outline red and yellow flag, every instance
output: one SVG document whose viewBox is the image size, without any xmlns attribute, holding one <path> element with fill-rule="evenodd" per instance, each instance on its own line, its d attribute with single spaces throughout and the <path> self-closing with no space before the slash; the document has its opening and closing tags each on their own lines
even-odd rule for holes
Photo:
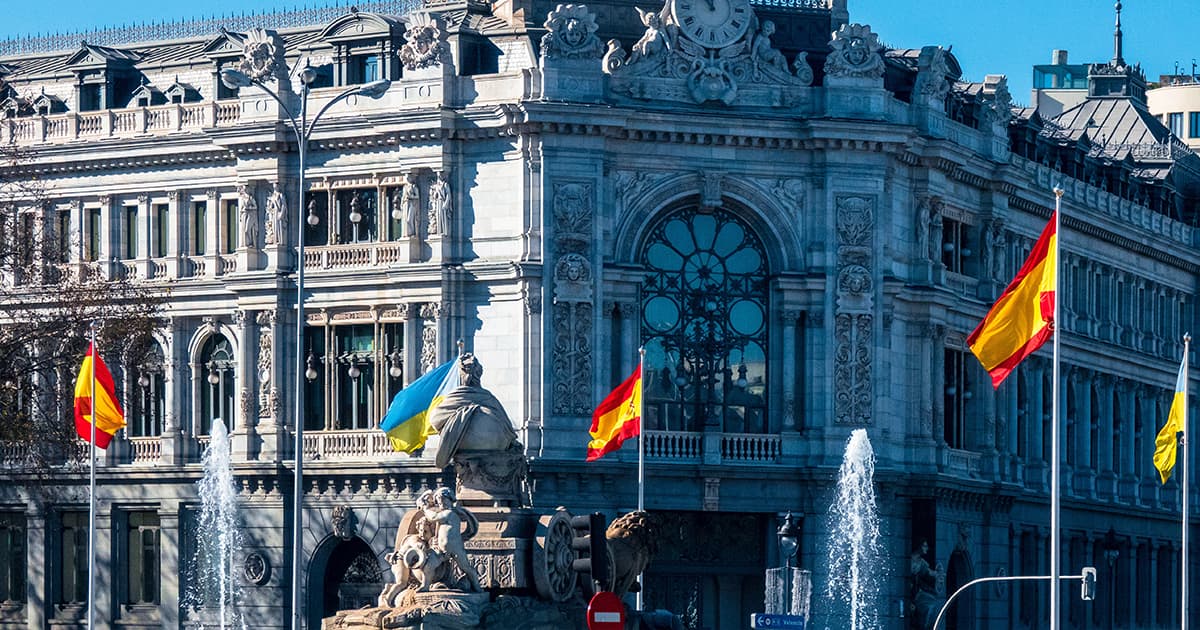
<svg viewBox="0 0 1200 630">
<path fill-rule="evenodd" d="M 590 434 L 592 438 L 587 448 L 587 461 L 594 461 L 609 453 L 618 449 L 625 440 L 640 435 L 642 386 L 641 377 L 641 365 L 637 370 L 607 396 L 594 411 Z"/>
<path fill-rule="evenodd" d="M 85 441 L 91 442 L 92 403 L 93 399 L 91 388 L 93 360 L 95 364 L 95 376 L 96 390 L 94 394 L 96 427 L 96 447 L 103 449 L 107 447 L 114 434 L 126 425 L 121 406 L 116 396 L 114 382 L 111 374 L 103 361 L 95 352 L 93 346 L 89 345 L 88 352 L 84 359 L 78 375 L 74 393 L 74 403 L 75 423 L 78 435 Z"/>
<path fill-rule="evenodd" d="M 1053 334 L 1053 318 L 1057 279 L 1055 216 L 1052 215 L 1021 269 L 967 340 L 968 346 L 991 376 L 994 388 L 998 386 L 1021 361 L 1042 346 Z"/>
</svg>

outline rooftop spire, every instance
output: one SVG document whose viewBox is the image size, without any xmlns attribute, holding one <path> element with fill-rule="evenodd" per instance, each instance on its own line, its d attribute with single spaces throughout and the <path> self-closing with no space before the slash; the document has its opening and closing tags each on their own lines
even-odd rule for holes
<svg viewBox="0 0 1200 630">
<path fill-rule="evenodd" d="M 1122 5 L 1119 0 L 1115 3 L 1116 18 L 1114 36 L 1114 57 L 1112 63 L 1115 66 L 1121 66 L 1125 65 L 1123 57 L 1123 38 L 1120 19 L 1121 15 Z"/>
</svg>

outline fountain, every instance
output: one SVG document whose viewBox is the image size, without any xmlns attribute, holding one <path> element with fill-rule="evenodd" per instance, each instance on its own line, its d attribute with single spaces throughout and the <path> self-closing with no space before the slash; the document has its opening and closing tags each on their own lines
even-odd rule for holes
<svg viewBox="0 0 1200 630">
<path fill-rule="evenodd" d="M 873 481 L 875 457 L 865 429 L 856 429 L 848 440 L 837 483 L 837 496 L 830 510 L 830 534 L 828 546 L 828 581 L 826 589 L 826 628 L 853 630 L 875 629 L 880 625 L 877 598 L 884 571 L 880 543 L 879 522 Z"/>
<path fill-rule="evenodd" d="M 237 493 L 233 481 L 228 432 L 220 419 L 214 419 L 209 444 L 202 457 L 203 476 L 198 485 L 201 506 L 196 529 L 197 548 L 191 560 L 191 576 L 184 597 L 184 607 L 193 611 L 204 609 L 210 614 L 216 610 L 218 628 L 245 627 L 237 613 L 233 574 L 235 554 L 242 545 L 237 519 Z"/>
</svg>

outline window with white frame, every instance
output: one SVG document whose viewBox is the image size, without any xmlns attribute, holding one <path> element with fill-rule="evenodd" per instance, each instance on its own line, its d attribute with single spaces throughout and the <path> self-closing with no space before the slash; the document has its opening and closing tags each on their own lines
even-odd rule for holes
<svg viewBox="0 0 1200 630">
<path fill-rule="evenodd" d="M 235 359 L 232 346 L 224 336 L 215 335 L 207 340 L 199 356 L 200 377 L 197 385 L 200 395 L 200 414 L 196 429 L 198 435 L 209 435 L 215 420 L 221 419 L 228 430 L 234 429 L 235 367 Z"/>
</svg>

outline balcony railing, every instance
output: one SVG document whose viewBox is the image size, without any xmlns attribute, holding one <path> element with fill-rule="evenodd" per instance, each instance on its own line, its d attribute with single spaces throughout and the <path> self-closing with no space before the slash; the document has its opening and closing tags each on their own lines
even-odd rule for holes
<svg viewBox="0 0 1200 630">
<path fill-rule="evenodd" d="M 706 459 L 706 455 L 724 464 L 768 464 L 781 462 L 782 438 L 776 434 L 714 433 L 671 431 L 646 431 L 646 459 L 655 459 L 698 463 Z"/>
<path fill-rule="evenodd" d="M 161 439 L 157 436 L 153 437 L 133 437 L 129 438 L 130 446 L 130 463 L 137 465 L 150 465 L 159 463 L 161 459 L 162 448 L 161 447 Z"/>
<path fill-rule="evenodd" d="M 386 434 L 377 429 L 330 431 L 306 431 L 303 436 L 305 458 L 312 460 L 335 459 L 365 459 L 369 460 L 401 456 L 391 446 Z"/>
<path fill-rule="evenodd" d="M 367 267 L 402 262 L 403 244 L 391 242 L 374 242 L 372 243 L 346 244 L 306 247 L 304 257 L 306 269 L 334 269 Z"/>
<path fill-rule="evenodd" d="M 15 142 L 23 144 L 44 143 L 61 143 L 84 139 L 130 137 L 144 135 L 161 135 L 169 133 L 235 125 L 240 119 L 241 109 L 240 102 L 209 102 L 164 105 L 93 112 L 78 112 L 8 119 L 0 123 L 0 141 L 7 143 Z"/>
</svg>

